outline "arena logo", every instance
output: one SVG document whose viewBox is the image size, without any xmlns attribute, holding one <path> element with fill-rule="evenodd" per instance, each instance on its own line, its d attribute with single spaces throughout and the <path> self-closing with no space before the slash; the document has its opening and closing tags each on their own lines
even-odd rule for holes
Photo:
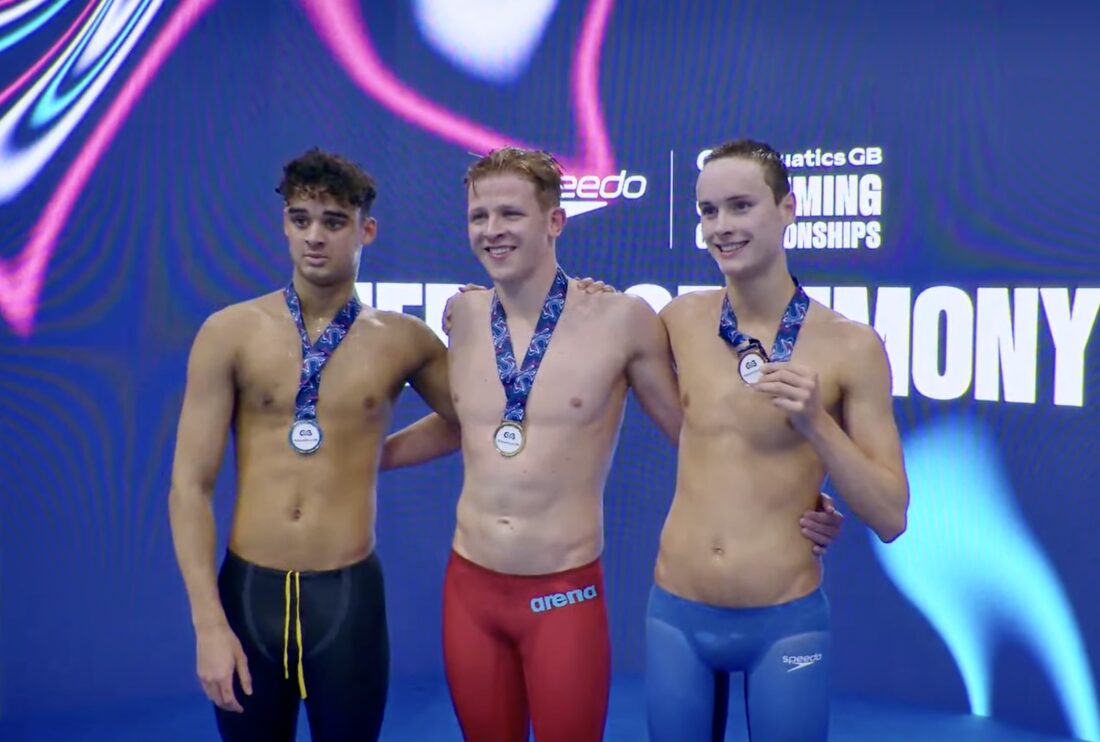
<svg viewBox="0 0 1100 742">
<path fill-rule="evenodd" d="M 617 173 L 603 177 L 596 175 L 566 175 L 562 176 L 561 195 L 561 205 L 569 218 L 606 207 L 612 201 L 621 198 L 636 200 L 645 195 L 648 184 L 646 177 L 640 174 L 630 174 L 625 170 L 621 170 Z"/>
<path fill-rule="evenodd" d="M 529 602 L 532 612 L 538 613 L 593 599 L 599 596 L 595 585 L 590 585 L 580 589 L 574 589 L 564 593 L 560 592 L 534 598 Z"/>
</svg>

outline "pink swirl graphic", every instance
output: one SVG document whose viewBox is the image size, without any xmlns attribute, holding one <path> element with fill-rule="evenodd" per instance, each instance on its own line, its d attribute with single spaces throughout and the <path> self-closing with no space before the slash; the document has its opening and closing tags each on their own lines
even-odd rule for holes
<svg viewBox="0 0 1100 742">
<path fill-rule="evenodd" d="M 32 332 L 44 275 L 60 234 L 88 179 L 141 96 L 164 62 L 191 28 L 217 0 L 184 0 L 169 19 L 102 118 L 66 173 L 30 233 L 29 241 L 22 251 L 10 261 L 0 260 L 0 312 L 19 336 L 28 337 Z"/>
<path fill-rule="evenodd" d="M 0 260 L 0 312 L 18 335 L 28 338 L 33 329 L 46 270 L 63 228 L 87 182 L 134 107 L 168 57 L 196 23 L 218 0 L 182 0 L 86 141 L 30 231 L 28 243 L 12 260 Z M 367 94 L 398 116 L 454 144 L 480 152 L 509 144 L 530 145 L 473 121 L 431 101 L 401 82 L 377 55 L 356 3 L 352 0 L 300 0 L 314 28 L 355 83 Z M 579 133 L 574 152 L 561 160 L 565 171 L 603 176 L 614 172 L 614 163 L 599 96 L 599 62 L 613 0 L 592 0 L 586 12 L 572 65 L 570 91 Z M 0 93 L 0 104 L 23 87 L 71 38 L 96 5 L 92 2 L 47 53 Z M 0 0 L 0 8 L 9 3 Z"/>
<path fill-rule="evenodd" d="M 316 30 L 354 82 L 366 93 L 397 115 L 452 143 L 477 152 L 483 152 L 505 145 L 531 146 L 473 121 L 427 99 L 400 81 L 379 59 L 354 0 L 300 0 Z M 599 62 L 613 0 L 592 0 L 587 10 L 571 70 L 572 101 L 579 132 L 576 152 L 561 161 L 567 172 L 605 176 L 613 172 L 614 164 L 599 97 Z"/>
</svg>

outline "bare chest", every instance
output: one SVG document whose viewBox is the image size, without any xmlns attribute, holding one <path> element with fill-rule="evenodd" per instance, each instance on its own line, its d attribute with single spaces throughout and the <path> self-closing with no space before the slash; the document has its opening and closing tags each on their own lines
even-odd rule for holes
<svg viewBox="0 0 1100 742">
<path fill-rule="evenodd" d="M 789 422 L 787 412 L 774 405 L 774 397 L 743 381 L 739 372 L 740 356 L 717 333 L 717 317 L 712 328 L 699 323 L 674 327 L 670 337 L 678 372 L 685 423 L 697 432 L 713 435 L 734 434 L 759 449 L 776 449 L 800 444 L 805 441 Z M 803 328 L 789 362 L 812 370 L 817 374 L 820 398 L 825 409 L 835 415 L 840 403 L 840 387 L 835 372 L 835 359 L 822 338 L 814 336 L 812 328 Z"/>
<path fill-rule="evenodd" d="M 526 419 L 529 425 L 547 424 L 580 426 L 602 417 L 613 400 L 622 398 L 627 358 L 626 344 L 612 335 L 598 317 L 571 316 L 567 313 L 562 317 L 538 365 L 526 403 Z M 455 406 L 463 425 L 494 425 L 501 420 L 507 401 L 486 314 L 484 320 L 469 328 L 462 341 L 452 343 L 450 351 L 450 380 Z M 510 331 L 515 363 L 522 371 L 533 367 L 531 363 L 524 364 L 533 327 L 515 323 Z"/>
<path fill-rule="evenodd" d="M 356 324 L 327 359 L 312 384 L 305 384 L 316 391 L 317 417 L 334 419 L 388 414 L 392 402 L 403 386 L 406 373 L 392 343 L 383 333 L 373 332 Z M 303 352 L 301 338 L 289 320 L 285 323 L 273 322 L 247 341 L 238 360 L 236 378 L 239 410 L 247 413 L 276 415 L 293 419 L 302 382 Z"/>
</svg>

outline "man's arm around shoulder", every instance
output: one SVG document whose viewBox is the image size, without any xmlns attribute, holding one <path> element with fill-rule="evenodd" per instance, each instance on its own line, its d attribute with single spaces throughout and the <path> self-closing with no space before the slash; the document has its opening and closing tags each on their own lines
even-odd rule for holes
<svg viewBox="0 0 1100 742">
<path fill-rule="evenodd" d="M 386 470 L 410 466 L 426 462 L 454 452 L 461 446 L 460 430 L 449 385 L 449 356 L 447 347 L 426 324 L 415 318 L 407 318 L 418 360 L 417 368 L 410 377 L 410 384 L 434 412 L 386 438 L 379 468 Z M 455 298 L 451 310 L 460 319 L 464 311 L 464 296 Z"/>
<path fill-rule="evenodd" d="M 606 298 L 624 303 L 622 316 L 624 324 L 622 331 L 632 345 L 626 370 L 628 380 L 644 410 L 674 444 L 678 443 L 683 414 L 667 331 L 663 320 L 644 299 L 624 294 Z"/>
</svg>

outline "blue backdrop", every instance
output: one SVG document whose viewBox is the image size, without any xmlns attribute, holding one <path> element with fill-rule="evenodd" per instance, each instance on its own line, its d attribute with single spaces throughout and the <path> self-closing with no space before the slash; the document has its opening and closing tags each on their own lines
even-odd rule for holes
<svg viewBox="0 0 1100 742">
<path fill-rule="evenodd" d="M 367 302 L 423 316 L 434 327 L 453 284 L 486 280 L 465 243 L 462 175 L 472 153 L 512 141 L 558 152 L 570 172 L 569 224 L 558 248 L 565 269 L 642 294 L 653 303 L 721 279 L 697 241 L 693 189 L 702 150 L 742 134 L 767 140 L 787 155 L 801 214 L 787 241 L 792 268 L 817 298 L 879 329 L 889 350 L 912 487 L 910 532 L 886 548 L 852 518 L 828 558 L 826 582 L 833 604 L 836 690 L 994 716 L 1098 741 L 1096 671 L 1100 647 L 1100 601 L 1097 597 L 1100 355 L 1092 336 L 1100 300 L 1100 218 L 1091 198 L 1100 162 L 1097 152 L 1100 6 L 1050 0 L 1042 4 L 990 0 L 931 7 L 917 0 L 803 3 L 786 0 L 677 3 L 590 0 L 356 2 L 352 0 L 9 2 L 0 2 L 0 377 L 6 442 L 0 449 L 5 492 L 0 499 L 0 714 L 11 716 L 197 691 L 188 608 L 172 554 L 166 507 L 168 476 L 189 344 L 202 319 L 216 308 L 274 289 L 289 277 L 276 186 L 282 162 L 314 144 L 350 155 L 378 176 L 380 239 L 364 252 L 360 292 Z M 387 571 L 395 673 L 440 676 L 440 589 L 461 473 L 457 456 L 423 467 L 382 476 L 378 544 Z M 640 672 L 644 607 L 659 531 L 674 485 L 675 453 L 631 401 L 607 494 L 607 569 L 616 671 Z M 223 539 L 233 494 L 228 466 L 216 492 Z M 409 392 L 399 406 L 395 427 L 418 418 L 425 407 Z"/>
</svg>

